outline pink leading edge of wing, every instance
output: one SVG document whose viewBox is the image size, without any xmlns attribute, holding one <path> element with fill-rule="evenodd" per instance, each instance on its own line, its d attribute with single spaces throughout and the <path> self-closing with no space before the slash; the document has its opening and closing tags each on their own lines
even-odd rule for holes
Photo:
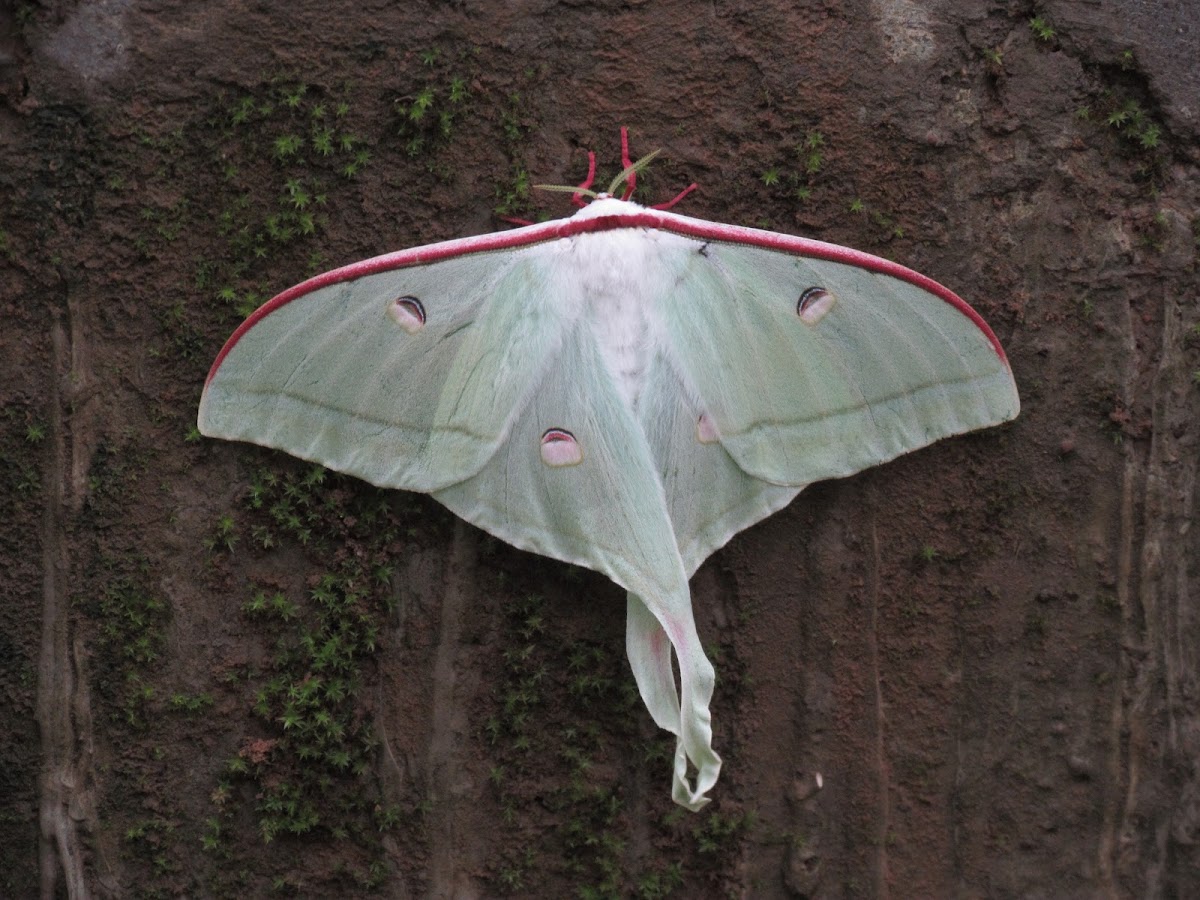
<svg viewBox="0 0 1200 900">
<path fill-rule="evenodd" d="M 431 263 L 469 254 L 514 249 L 579 235 L 628 228 L 656 229 L 698 239 L 748 245 L 791 254 L 849 264 L 906 281 L 937 296 L 967 316 L 989 340 L 1000 359 L 1007 366 L 1007 357 L 993 331 L 976 311 L 956 294 L 933 280 L 902 265 L 853 249 L 820 241 L 696 219 L 648 209 L 631 214 L 561 219 L 507 231 L 452 240 L 391 253 L 360 261 L 316 276 L 281 293 L 258 309 L 234 331 L 217 356 L 204 383 L 211 382 L 223 360 L 246 332 L 267 315 L 290 302 L 321 288 L 389 270 Z"/>
</svg>

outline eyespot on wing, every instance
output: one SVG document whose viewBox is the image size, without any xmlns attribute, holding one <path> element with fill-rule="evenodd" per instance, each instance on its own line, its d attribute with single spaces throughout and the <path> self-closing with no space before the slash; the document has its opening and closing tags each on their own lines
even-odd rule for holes
<svg viewBox="0 0 1200 900">
<path fill-rule="evenodd" d="M 560 428 L 552 428 L 543 433 L 541 440 L 541 456 L 544 463 L 552 467 L 561 467 L 577 465 L 582 461 L 582 449 L 572 433 Z"/>
<path fill-rule="evenodd" d="M 836 302 L 836 294 L 821 287 L 813 286 L 803 291 L 798 299 L 796 311 L 801 320 L 812 327 L 820 322 L 831 310 Z"/>
<path fill-rule="evenodd" d="M 415 334 L 424 327 L 426 320 L 426 313 L 423 305 L 416 296 L 406 295 L 391 301 L 388 306 L 388 316 L 410 334 Z"/>
<path fill-rule="evenodd" d="M 720 437 L 716 424 L 706 412 L 698 417 L 696 430 L 698 442 L 702 444 L 710 444 L 718 442 Z"/>
</svg>

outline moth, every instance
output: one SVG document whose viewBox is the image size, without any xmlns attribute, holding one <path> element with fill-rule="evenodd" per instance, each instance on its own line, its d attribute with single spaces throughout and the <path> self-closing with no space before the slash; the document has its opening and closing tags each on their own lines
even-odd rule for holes
<svg viewBox="0 0 1200 900">
<path fill-rule="evenodd" d="M 949 289 L 901 265 L 842 246 L 762 230 L 710 222 L 630 202 L 639 164 L 630 164 L 623 131 L 626 168 L 606 193 L 575 189 L 582 210 L 567 218 L 390 253 L 318 275 L 268 301 L 234 332 L 211 367 L 200 403 L 198 426 L 204 435 L 272 447 L 381 486 L 428 493 L 462 518 L 519 548 L 600 571 L 627 591 L 627 654 L 643 700 L 656 724 L 677 736 L 671 796 L 692 811 L 704 805 L 720 771 L 709 711 L 715 674 L 698 637 L 687 581 L 705 559 L 740 531 L 787 505 L 808 484 L 857 472 L 944 438 L 1011 420 L 1020 410 L 1014 378 L 1000 342 L 980 316 Z"/>
</svg>

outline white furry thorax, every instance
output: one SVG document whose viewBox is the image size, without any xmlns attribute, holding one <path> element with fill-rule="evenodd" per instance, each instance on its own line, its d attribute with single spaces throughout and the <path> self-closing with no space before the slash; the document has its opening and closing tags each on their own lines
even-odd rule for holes
<svg viewBox="0 0 1200 900">
<path fill-rule="evenodd" d="M 578 235 L 570 239 L 570 252 L 582 315 L 586 317 L 597 340 L 603 360 L 622 398 L 630 408 L 636 410 L 648 370 L 659 342 L 659 328 L 653 304 L 668 288 L 673 271 L 666 258 L 672 248 L 665 246 L 682 239 L 664 232 L 639 228 L 620 228 Z M 630 215 L 644 210 L 636 204 L 609 198 L 600 198 L 574 216 L 579 219 L 608 215 Z"/>
</svg>

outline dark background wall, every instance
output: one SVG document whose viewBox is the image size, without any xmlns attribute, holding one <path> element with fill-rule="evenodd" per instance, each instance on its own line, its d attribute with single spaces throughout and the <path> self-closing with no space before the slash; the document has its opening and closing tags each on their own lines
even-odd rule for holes
<svg viewBox="0 0 1200 900">
<path fill-rule="evenodd" d="M 827 1 L 823 2 L 203 3 L 47 0 L 0 9 L 0 891 L 6 896 L 494 896 L 1003 897 L 1188 896 L 1200 879 L 1195 515 L 1200 362 L 1197 286 L 1197 27 L 1188 3 Z M 692 582 L 701 635 L 720 673 L 712 711 L 725 772 L 704 812 L 682 812 L 667 797 L 670 742 L 643 712 L 624 657 L 624 596 L 601 577 L 506 548 L 420 496 L 382 492 L 269 451 L 200 439 L 193 426 L 201 382 L 223 340 L 254 306 L 311 273 L 389 250 L 507 227 L 497 216 L 567 215 L 564 196 L 530 193 L 530 182 L 577 182 L 596 148 L 603 180 L 618 171 L 617 126 L 629 125 L 636 153 L 663 148 L 638 197 L 656 203 L 698 180 L 681 213 L 848 243 L 920 270 L 967 297 L 1005 342 L 1022 393 L 1023 415 L 1013 425 L 948 441 L 844 481 L 819 485 L 712 557 Z"/>
</svg>

